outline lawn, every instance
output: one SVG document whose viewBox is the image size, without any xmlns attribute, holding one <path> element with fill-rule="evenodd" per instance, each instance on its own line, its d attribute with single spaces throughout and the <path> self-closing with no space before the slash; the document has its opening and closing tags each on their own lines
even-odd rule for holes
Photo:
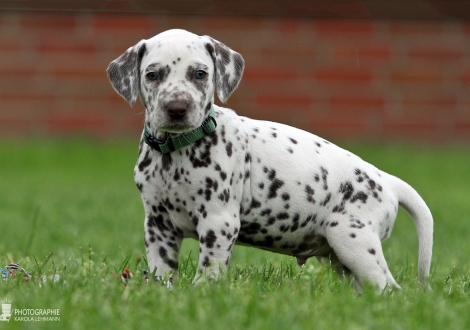
<svg viewBox="0 0 470 330">
<path fill-rule="evenodd" d="M 0 322 L 0 329 L 151 329 L 470 329 L 470 263 L 470 148 L 461 146 L 408 146 L 404 144 L 381 145 L 350 143 L 347 148 L 378 167 L 400 177 L 414 186 L 427 202 L 435 218 L 434 254 L 430 281 L 433 291 L 424 292 L 417 283 L 417 238 L 413 223 L 404 211 L 400 212 L 391 238 L 384 243 L 384 250 L 390 269 L 403 290 L 379 295 L 370 287 L 358 296 L 349 284 L 340 282 L 330 268 L 321 266 L 313 258 L 300 270 L 293 258 L 244 247 L 236 247 L 229 271 L 223 280 L 194 287 L 191 283 L 197 262 L 198 247 L 195 241 L 184 241 L 179 279 L 171 290 L 151 281 L 145 285 L 141 271 L 146 265 L 143 238 L 143 210 L 138 191 L 133 182 L 133 168 L 137 153 L 137 141 L 99 142 L 85 139 L 41 140 L 35 141 L 0 141 L 0 267 L 7 265 L 13 259 L 34 275 L 28 283 L 20 276 L 0 282 L 0 301 L 11 300 L 12 309 L 60 309 L 60 321 L 20 321 Z M 133 272 L 133 277 L 125 287 L 118 277 L 125 266 Z M 50 279 L 53 275 L 61 277 L 56 283 Z"/>
</svg>

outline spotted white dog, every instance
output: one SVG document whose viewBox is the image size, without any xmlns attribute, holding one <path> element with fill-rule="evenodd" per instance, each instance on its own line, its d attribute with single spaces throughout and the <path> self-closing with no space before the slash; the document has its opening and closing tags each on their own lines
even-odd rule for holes
<svg viewBox="0 0 470 330">
<path fill-rule="evenodd" d="M 309 257 L 328 258 L 340 274 L 352 274 L 359 285 L 366 280 L 380 288 L 399 287 L 389 270 L 380 243 L 390 236 L 399 204 L 411 214 L 417 228 L 419 243 L 419 281 L 424 283 L 429 273 L 432 252 L 433 220 L 429 209 L 416 191 L 403 181 L 380 170 L 356 156 L 319 137 L 295 128 L 272 122 L 254 120 L 239 116 L 232 110 L 214 105 L 214 92 L 224 103 L 237 87 L 242 77 L 244 61 L 241 55 L 208 36 L 199 36 L 183 30 L 169 30 L 147 40 L 142 40 L 111 62 L 107 70 L 109 79 L 115 90 L 133 106 L 139 97 L 146 108 L 144 128 L 134 175 L 145 209 L 145 242 L 150 270 L 159 278 L 177 270 L 181 243 L 187 236 L 200 242 L 199 271 L 213 278 L 229 263 L 235 243 L 253 246 L 296 257 L 299 264 L 304 264 Z"/>
</svg>

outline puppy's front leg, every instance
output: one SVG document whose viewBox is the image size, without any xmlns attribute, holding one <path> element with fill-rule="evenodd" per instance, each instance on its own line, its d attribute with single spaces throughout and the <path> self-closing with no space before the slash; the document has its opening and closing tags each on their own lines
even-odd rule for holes
<svg viewBox="0 0 470 330">
<path fill-rule="evenodd" d="M 199 271 L 195 278 L 194 283 L 201 281 L 205 277 L 211 279 L 216 280 L 220 272 L 226 270 L 230 260 L 235 242 L 238 236 L 239 230 L 239 222 L 232 219 L 238 219 L 238 215 L 235 214 L 231 217 L 226 214 L 215 216 L 208 216 L 198 227 L 200 250 L 198 267 Z"/>
<path fill-rule="evenodd" d="M 175 230 L 169 227 L 171 222 L 168 219 L 168 213 L 161 213 L 157 214 L 149 214 L 145 220 L 145 243 L 149 269 L 151 274 L 155 270 L 155 280 L 163 280 L 167 275 L 170 282 L 176 274 L 177 276 L 179 256 L 181 246 L 182 238 L 178 236 Z"/>
</svg>

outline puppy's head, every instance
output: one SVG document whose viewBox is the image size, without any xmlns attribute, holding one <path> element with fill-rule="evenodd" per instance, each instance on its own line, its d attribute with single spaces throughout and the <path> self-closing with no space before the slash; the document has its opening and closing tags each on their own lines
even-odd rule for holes
<svg viewBox="0 0 470 330">
<path fill-rule="evenodd" d="M 168 30 L 148 40 L 142 40 L 109 64 L 107 71 L 108 77 L 113 87 L 132 107 L 139 96 L 146 109 L 146 123 L 152 131 L 179 133 L 191 130 L 200 126 L 213 105 L 215 91 L 221 101 L 225 102 L 237 87 L 241 79 L 244 67 L 244 61 L 241 55 L 219 42 L 207 36 L 199 36 L 183 30 Z"/>
</svg>

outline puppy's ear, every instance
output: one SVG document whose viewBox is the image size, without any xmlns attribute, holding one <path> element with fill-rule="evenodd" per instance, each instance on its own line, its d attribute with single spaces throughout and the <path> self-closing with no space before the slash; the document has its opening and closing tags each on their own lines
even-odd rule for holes
<svg viewBox="0 0 470 330">
<path fill-rule="evenodd" d="M 208 36 L 203 36 L 205 39 L 205 47 L 213 59 L 215 70 L 215 79 L 217 95 L 221 102 L 225 103 L 237 87 L 241 80 L 244 68 L 244 60 L 240 54 L 234 51 L 222 43 Z"/>
<path fill-rule="evenodd" d="M 110 83 L 119 95 L 120 95 L 132 106 L 134 105 L 139 94 L 140 78 L 140 66 L 142 58 L 146 50 L 145 40 L 142 40 L 134 46 L 131 47 L 120 56 L 109 64 L 107 69 L 107 73 Z"/>
</svg>

